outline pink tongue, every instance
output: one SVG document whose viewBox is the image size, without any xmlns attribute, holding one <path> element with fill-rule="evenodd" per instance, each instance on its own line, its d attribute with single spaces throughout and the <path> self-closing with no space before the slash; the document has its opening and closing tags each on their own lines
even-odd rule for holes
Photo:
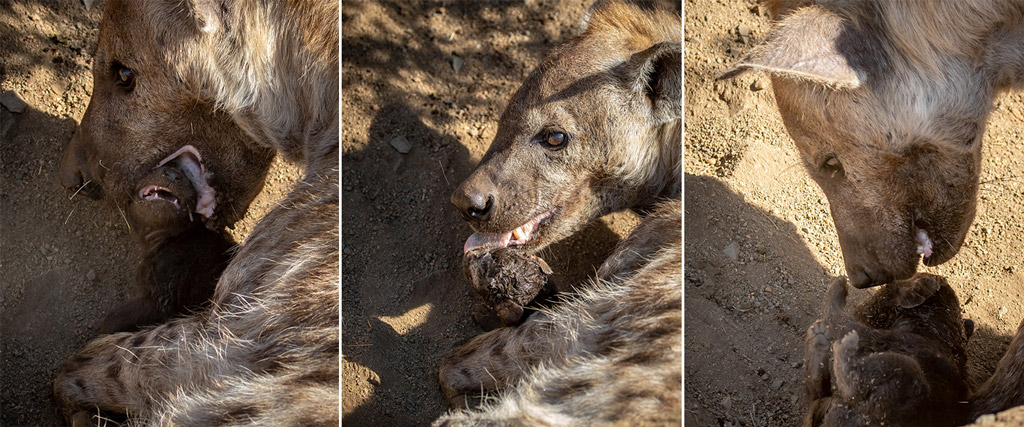
<svg viewBox="0 0 1024 427">
<path fill-rule="evenodd" d="M 475 233 L 468 238 L 464 246 L 464 253 L 477 248 L 499 248 L 508 246 L 511 239 L 512 232 L 507 232 L 498 234 L 490 233 Z"/>
</svg>

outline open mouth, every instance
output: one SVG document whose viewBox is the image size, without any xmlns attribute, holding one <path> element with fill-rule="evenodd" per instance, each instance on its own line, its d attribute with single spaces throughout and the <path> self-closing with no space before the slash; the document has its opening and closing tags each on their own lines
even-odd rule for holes
<svg viewBox="0 0 1024 427">
<path fill-rule="evenodd" d="M 483 233 L 479 232 L 475 233 L 468 238 L 464 246 L 464 253 L 468 252 L 475 249 L 491 249 L 522 245 L 528 243 L 533 237 L 538 228 L 555 213 L 557 209 L 552 209 L 537 216 L 526 223 L 511 231 L 500 233 Z"/>
<path fill-rule="evenodd" d="M 146 201 L 153 201 L 158 200 L 168 202 L 175 206 L 176 209 L 182 209 L 180 198 L 176 195 L 168 188 L 156 185 L 149 185 L 139 190 L 138 199 Z"/>
<path fill-rule="evenodd" d="M 154 169 L 161 167 L 170 162 L 175 162 L 174 165 L 180 169 L 191 182 L 198 195 L 198 199 L 194 211 L 209 219 L 213 214 L 216 206 L 214 189 L 209 185 L 207 180 L 211 173 L 206 170 L 202 162 L 201 156 L 196 148 L 191 145 L 185 145 L 175 152 L 158 163 Z M 140 199 L 142 195 L 140 191 Z"/>
</svg>

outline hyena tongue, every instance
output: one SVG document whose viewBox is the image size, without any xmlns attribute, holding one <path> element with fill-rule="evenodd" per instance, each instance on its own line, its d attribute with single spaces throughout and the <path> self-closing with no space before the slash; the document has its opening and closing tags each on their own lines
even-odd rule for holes
<svg viewBox="0 0 1024 427">
<path fill-rule="evenodd" d="M 467 240 L 464 246 L 464 254 L 474 249 L 483 248 L 487 249 L 507 247 L 512 238 L 512 232 L 500 233 L 481 233 L 477 232 L 470 236 Z"/>
</svg>

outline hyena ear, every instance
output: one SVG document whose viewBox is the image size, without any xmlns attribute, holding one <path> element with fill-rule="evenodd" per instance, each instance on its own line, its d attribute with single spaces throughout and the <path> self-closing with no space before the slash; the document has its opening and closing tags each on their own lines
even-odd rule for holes
<svg viewBox="0 0 1024 427">
<path fill-rule="evenodd" d="M 831 12 L 817 7 L 807 7 L 798 10 L 782 19 L 769 34 L 766 41 L 749 52 L 745 58 L 717 78 L 718 80 L 732 78 L 749 70 L 765 71 L 775 76 L 808 81 L 839 89 L 854 89 L 866 82 L 867 74 L 850 63 L 857 63 L 858 58 L 863 57 L 869 43 L 864 36 L 850 26 L 847 21 Z"/>
<path fill-rule="evenodd" d="M 197 26 L 202 32 L 209 33 L 217 31 L 220 26 L 220 21 L 217 2 L 210 0 L 188 0 L 187 4 L 196 22 Z"/>
<path fill-rule="evenodd" d="M 660 124 L 680 119 L 682 115 L 682 47 L 679 41 L 667 41 L 658 43 L 645 50 L 633 54 L 625 64 L 625 80 L 632 91 L 643 94 L 650 99 L 652 107 L 652 114 L 656 122 Z"/>
</svg>

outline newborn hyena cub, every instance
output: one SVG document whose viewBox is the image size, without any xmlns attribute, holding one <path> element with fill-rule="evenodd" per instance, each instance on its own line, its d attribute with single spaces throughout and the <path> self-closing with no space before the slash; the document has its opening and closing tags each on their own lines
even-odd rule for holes
<svg viewBox="0 0 1024 427">
<path fill-rule="evenodd" d="M 552 271 L 545 261 L 539 257 L 510 249 L 503 248 L 495 250 L 484 249 L 472 250 L 465 254 L 463 262 L 463 272 L 475 289 L 483 298 L 488 309 L 496 315 L 504 326 L 511 326 L 517 324 L 523 316 L 525 307 L 533 301 L 543 299 L 554 294 L 554 287 L 548 278 Z M 485 322 L 477 319 L 486 328 Z"/>
<path fill-rule="evenodd" d="M 966 344 L 974 324 L 961 318 L 959 302 L 953 290 L 942 277 L 920 273 L 911 279 L 887 285 L 872 296 L 851 315 L 845 311 L 847 292 L 845 279 L 836 280 L 829 291 L 829 303 L 826 319 L 815 322 L 807 331 L 806 346 L 805 379 L 810 405 L 804 420 L 804 426 L 862 426 L 883 425 L 906 426 L 958 426 L 966 414 L 967 387 L 965 380 Z M 828 361 L 830 347 L 833 359 L 830 371 Z M 836 394 L 831 390 L 834 381 Z"/>
<path fill-rule="evenodd" d="M 134 284 L 141 296 L 122 303 L 111 310 L 97 327 L 102 334 L 133 330 L 146 325 L 159 323 L 173 316 L 198 308 L 211 297 L 218 279 L 230 259 L 229 254 L 235 243 L 225 234 L 207 229 L 197 216 L 192 215 L 198 199 L 197 193 L 183 171 L 170 164 L 155 169 L 143 179 L 137 191 L 137 197 L 128 208 L 129 221 L 138 239 L 143 255 L 134 275 Z"/>
</svg>

